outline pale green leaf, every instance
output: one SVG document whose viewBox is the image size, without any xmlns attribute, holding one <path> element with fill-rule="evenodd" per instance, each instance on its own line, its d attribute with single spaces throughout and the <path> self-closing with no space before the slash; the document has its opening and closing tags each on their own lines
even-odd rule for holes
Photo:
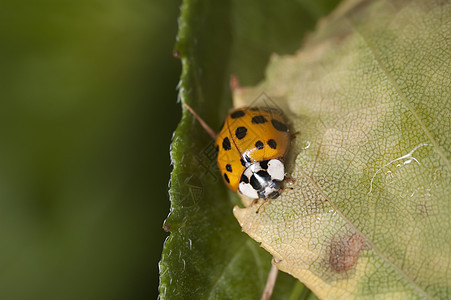
<svg viewBox="0 0 451 300">
<path fill-rule="evenodd" d="M 450 54 L 451 6 L 448 1 L 361 1 L 347 2 L 316 31 L 298 54 L 284 57 L 274 55 L 267 70 L 267 79 L 257 87 L 237 91 L 235 103 L 248 104 L 263 91 L 285 110 L 294 130 L 299 132 L 293 142 L 292 152 L 287 160 L 288 175 L 294 180 L 278 199 L 241 209 L 236 207 L 235 213 L 244 231 L 256 240 L 278 260 L 276 267 L 300 279 L 321 298 L 429 298 L 448 299 L 451 295 L 451 178 L 450 174 L 451 142 L 450 103 L 451 81 Z"/>
</svg>

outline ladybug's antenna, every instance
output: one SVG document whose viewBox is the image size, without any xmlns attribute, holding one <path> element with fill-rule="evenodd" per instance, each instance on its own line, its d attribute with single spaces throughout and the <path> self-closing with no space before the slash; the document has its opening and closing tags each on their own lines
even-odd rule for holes
<svg viewBox="0 0 451 300">
<path fill-rule="evenodd" d="M 217 136 L 216 134 L 207 124 L 190 106 L 185 103 L 183 103 L 184 105 L 192 114 L 199 122 L 201 125 L 214 140 L 216 140 Z"/>
</svg>

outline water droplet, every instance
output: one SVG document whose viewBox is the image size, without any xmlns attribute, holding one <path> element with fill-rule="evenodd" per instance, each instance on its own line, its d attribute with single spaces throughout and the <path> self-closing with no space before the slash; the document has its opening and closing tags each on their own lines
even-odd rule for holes
<svg viewBox="0 0 451 300">
<path fill-rule="evenodd" d="M 304 149 L 308 149 L 309 148 L 311 144 L 310 141 L 306 141 L 304 144 Z"/>
<path fill-rule="evenodd" d="M 373 181 L 377 174 L 384 168 L 397 161 L 402 161 L 404 165 L 408 164 L 414 161 L 420 165 L 421 165 L 419 161 L 414 157 L 412 156 L 415 151 L 419 148 L 423 146 L 427 146 L 429 144 L 425 143 L 421 143 L 415 147 L 408 153 L 402 156 L 392 160 L 378 169 L 374 174 L 370 182 L 370 188 L 368 194 L 372 194 L 371 193 L 373 186 Z M 387 171 L 386 174 L 387 176 L 391 176 L 392 179 L 391 171 Z M 398 163 L 395 167 L 401 167 L 402 165 Z"/>
</svg>

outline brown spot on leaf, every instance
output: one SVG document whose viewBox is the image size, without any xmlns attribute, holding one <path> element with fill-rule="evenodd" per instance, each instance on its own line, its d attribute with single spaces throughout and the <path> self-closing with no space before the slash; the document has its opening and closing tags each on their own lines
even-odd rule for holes
<svg viewBox="0 0 451 300">
<path fill-rule="evenodd" d="M 333 271 L 338 272 L 344 272 L 352 269 L 355 265 L 358 259 L 360 253 L 363 247 L 364 241 L 363 237 L 357 234 L 352 234 L 354 235 L 344 237 L 344 238 L 332 242 L 329 260 L 330 265 Z"/>
</svg>

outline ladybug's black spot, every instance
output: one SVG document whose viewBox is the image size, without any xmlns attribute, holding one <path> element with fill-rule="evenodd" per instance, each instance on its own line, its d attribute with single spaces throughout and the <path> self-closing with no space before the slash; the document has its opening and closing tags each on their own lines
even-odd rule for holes
<svg viewBox="0 0 451 300">
<path fill-rule="evenodd" d="M 255 144 L 255 147 L 259 150 L 263 149 L 264 145 L 261 141 L 257 141 Z"/>
<path fill-rule="evenodd" d="M 281 181 L 277 180 L 273 180 L 271 184 L 270 183 L 270 188 L 275 189 L 280 189 L 281 185 Z"/>
<path fill-rule="evenodd" d="M 267 171 L 261 170 L 256 173 L 262 180 L 263 178 L 263 181 L 268 182 L 271 180 L 271 177 Z"/>
<path fill-rule="evenodd" d="M 287 126 L 283 123 L 277 120 L 273 119 L 272 118 L 271 122 L 274 128 L 279 131 L 283 132 L 287 132 L 288 130 Z"/>
<path fill-rule="evenodd" d="M 240 161 L 242 165 L 242 166 L 246 167 L 246 163 L 243 159 L 242 157 L 240 160 Z"/>
<path fill-rule="evenodd" d="M 275 140 L 271 139 L 270 140 L 269 139 L 267 143 L 272 149 L 276 149 L 277 147 L 277 142 L 276 144 Z"/>
<path fill-rule="evenodd" d="M 256 190 L 260 190 L 262 187 L 258 179 L 253 175 L 252 175 L 250 179 L 250 183 L 252 187 Z"/>
<path fill-rule="evenodd" d="M 223 141 L 222 145 L 224 150 L 231 150 L 231 144 L 229 139 L 227 138 L 229 137 L 225 137 L 223 140 Z"/>
<path fill-rule="evenodd" d="M 279 197 L 280 193 L 278 191 L 274 191 L 270 193 L 267 197 L 267 198 L 272 199 L 277 199 L 275 198 Z"/>
<path fill-rule="evenodd" d="M 226 166 L 226 170 L 229 172 L 232 172 L 232 168 L 230 164 L 227 164 Z"/>
<path fill-rule="evenodd" d="M 241 117 L 245 115 L 245 112 L 241 110 L 236 110 L 238 111 L 235 111 L 232 113 L 230 115 L 232 119 L 236 119 Z"/>
<path fill-rule="evenodd" d="M 241 177 L 240 182 L 243 182 L 247 184 L 248 182 L 249 184 L 249 179 L 243 174 Z"/>
<path fill-rule="evenodd" d="M 261 168 L 266 170 L 267 168 L 268 170 L 268 164 L 269 160 L 264 160 L 260 162 L 260 164 Z"/>
<path fill-rule="evenodd" d="M 260 115 L 256 116 L 255 115 L 252 119 L 252 123 L 255 124 L 262 124 L 267 122 L 267 120 L 264 116 Z"/>
<path fill-rule="evenodd" d="M 224 175 L 224 178 L 227 183 L 230 183 L 230 181 L 226 173 L 222 174 Z"/>
<path fill-rule="evenodd" d="M 215 147 L 216 152 L 220 151 L 219 150 L 219 146 L 217 144 Z"/>
<path fill-rule="evenodd" d="M 238 127 L 235 132 L 236 137 L 240 140 L 244 138 L 246 136 L 247 132 L 247 128 L 245 127 Z"/>
<path fill-rule="evenodd" d="M 247 167 L 249 163 L 250 165 L 251 161 L 251 160 L 249 156 L 246 155 L 240 158 L 240 163 L 241 161 L 242 166 Z"/>
</svg>

